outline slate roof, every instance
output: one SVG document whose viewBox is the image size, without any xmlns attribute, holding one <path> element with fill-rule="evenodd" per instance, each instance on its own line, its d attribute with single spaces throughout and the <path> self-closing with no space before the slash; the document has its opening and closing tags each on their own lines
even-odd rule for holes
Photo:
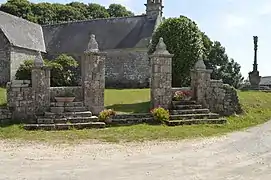
<svg viewBox="0 0 271 180">
<path fill-rule="evenodd" d="M 271 76 L 264 76 L 266 77 L 262 77 L 260 83 L 260 85 L 271 85 Z"/>
<path fill-rule="evenodd" d="M 46 52 L 46 50 L 43 36 L 42 27 L 39 25 L 28 21 L 23 19 L 9 14 L 2 11 L 0 11 L 0 27 L 3 32 L 9 41 L 13 46 L 39 51 L 44 52 Z"/>
<path fill-rule="evenodd" d="M 150 38 L 155 28 L 156 20 L 150 20 L 144 15 L 140 16 L 128 17 L 90 20 L 70 22 L 51 25 L 46 25 L 42 27 L 43 29 L 46 47 L 48 52 L 66 53 L 80 53 L 84 52 L 86 48 L 91 34 L 95 34 L 97 42 L 99 43 L 99 49 L 101 50 L 116 49 L 131 48 L 135 47 L 138 43 L 146 38 Z"/>
</svg>

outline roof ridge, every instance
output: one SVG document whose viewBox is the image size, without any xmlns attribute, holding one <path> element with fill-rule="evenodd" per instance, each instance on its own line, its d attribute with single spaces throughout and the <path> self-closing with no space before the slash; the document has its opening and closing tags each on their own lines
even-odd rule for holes
<svg viewBox="0 0 271 180">
<path fill-rule="evenodd" d="M 65 21 L 57 23 L 54 23 L 42 25 L 44 27 L 54 25 L 59 25 L 71 23 L 84 22 L 94 21 L 105 20 L 115 20 L 120 19 L 135 18 L 140 17 L 144 17 L 147 15 L 137 15 L 135 16 L 131 16 L 121 17 L 117 17 L 101 18 L 91 19 L 79 20 L 69 21 Z"/>
</svg>

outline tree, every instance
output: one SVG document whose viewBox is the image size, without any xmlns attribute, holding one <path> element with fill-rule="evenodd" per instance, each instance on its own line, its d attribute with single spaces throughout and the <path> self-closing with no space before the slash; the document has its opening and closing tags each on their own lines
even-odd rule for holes
<svg viewBox="0 0 271 180">
<path fill-rule="evenodd" d="M 52 4 L 48 3 L 40 3 L 38 4 L 33 4 L 32 7 L 32 11 L 35 15 L 37 19 L 37 23 L 42 24 L 47 24 L 55 22 L 57 22 L 57 18 L 56 17 L 57 15 L 55 9 Z"/>
<path fill-rule="evenodd" d="M 209 38 L 205 33 L 202 33 L 203 42 L 204 46 L 204 61 L 208 69 L 212 69 L 213 71 L 210 78 L 218 80 L 222 79 L 223 83 L 228 84 L 236 88 L 239 88 L 242 83 L 243 79 L 244 79 L 240 73 L 241 67 L 238 63 L 233 60 L 235 59 L 229 59 L 228 55 L 226 53 L 225 47 L 222 46 L 220 42 L 216 41 L 212 42 Z"/>
<path fill-rule="evenodd" d="M 199 58 L 202 54 L 203 44 L 200 31 L 195 22 L 184 16 L 180 16 L 179 18 L 171 18 L 167 19 L 159 26 L 154 34 L 149 52 L 149 53 L 153 53 L 158 42 L 160 37 L 163 38 L 169 52 L 174 55 L 172 64 L 173 64 L 172 70 L 173 74 L 173 80 L 172 85 L 175 87 L 190 86 L 190 71 Z"/>
<path fill-rule="evenodd" d="M 44 60 L 45 67 L 46 66 L 50 67 L 51 71 L 51 85 L 54 86 L 72 86 L 77 85 L 77 81 L 78 73 L 77 75 L 78 69 L 78 64 L 75 59 L 70 56 L 68 56 L 64 54 L 62 54 L 52 61 Z M 34 61 L 32 60 L 27 60 L 22 64 L 21 64 L 15 75 L 17 80 L 31 80 L 31 72 L 34 66 Z"/>
<path fill-rule="evenodd" d="M 110 15 L 107 11 L 105 7 L 95 3 L 90 3 L 87 8 L 87 17 L 91 19 L 103 18 L 107 18 L 111 16 Z"/>
<path fill-rule="evenodd" d="M 31 22 L 36 22 L 36 20 L 35 16 L 32 11 L 32 3 L 26 0 L 8 0 L 6 3 L 1 5 L 0 10 L 16 16 L 26 19 L 33 21 Z"/>
<path fill-rule="evenodd" d="M 123 17 L 134 16 L 134 14 L 130 11 L 127 10 L 126 7 L 123 6 L 119 4 L 111 4 L 107 10 L 108 14 L 109 12 L 110 17 Z"/>
<path fill-rule="evenodd" d="M 9 0 L 0 6 L 0 10 L 11 14 L 28 20 L 32 22 L 38 23 L 42 25 L 52 23 L 56 23 L 66 21 L 70 21 L 90 19 L 104 18 L 113 17 L 117 17 L 132 16 L 133 14 L 132 12 L 127 10 L 124 6 L 117 4 L 111 4 L 107 10 L 105 7 L 95 3 L 86 4 L 78 2 L 72 2 L 67 4 L 53 3 L 40 3 L 36 4 L 32 3 L 27 0 Z"/>
</svg>

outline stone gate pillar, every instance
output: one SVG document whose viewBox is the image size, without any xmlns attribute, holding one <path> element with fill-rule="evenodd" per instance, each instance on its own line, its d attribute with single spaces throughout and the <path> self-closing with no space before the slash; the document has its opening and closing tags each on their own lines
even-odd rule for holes
<svg viewBox="0 0 271 180">
<path fill-rule="evenodd" d="M 154 108 L 160 106 L 164 108 L 169 109 L 171 105 L 172 99 L 172 90 L 171 92 L 172 86 L 172 59 L 173 55 L 168 52 L 166 48 L 166 46 L 163 40 L 163 38 L 160 38 L 158 43 L 156 47 L 156 51 L 151 55 L 150 54 L 151 66 L 151 108 Z"/>
<path fill-rule="evenodd" d="M 208 69 L 207 70 L 203 60 L 201 59 L 195 64 L 194 69 L 191 70 L 191 83 L 192 95 L 192 99 L 196 100 L 198 103 L 202 104 L 203 107 L 208 108 L 207 98 L 208 88 L 210 87 L 211 77 L 212 70 Z"/>
<path fill-rule="evenodd" d="M 47 67 L 43 66 L 43 60 L 40 52 L 39 52 L 35 59 L 34 63 L 34 67 L 32 70 L 31 78 L 32 80 L 32 89 L 34 102 L 35 110 L 35 114 L 37 115 L 41 115 L 50 108 L 50 69 Z"/>
<path fill-rule="evenodd" d="M 95 38 L 95 35 L 91 35 L 90 40 L 88 44 L 87 50 L 83 54 L 81 63 L 82 69 L 82 83 L 84 100 L 84 104 L 94 115 L 98 115 L 99 113 L 100 112 L 104 110 L 104 101 L 105 79 L 105 58 L 104 53 L 99 52 L 98 44 Z"/>
</svg>

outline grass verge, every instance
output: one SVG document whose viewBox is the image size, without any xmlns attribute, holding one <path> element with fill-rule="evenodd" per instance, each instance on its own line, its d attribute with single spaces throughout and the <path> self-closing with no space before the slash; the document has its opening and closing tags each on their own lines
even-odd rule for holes
<svg viewBox="0 0 271 180">
<path fill-rule="evenodd" d="M 230 132 L 240 130 L 263 123 L 269 120 L 271 116 L 271 94 L 262 92 L 246 91 L 248 92 L 239 92 L 239 97 L 243 108 L 245 112 L 243 115 L 228 117 L 228 124 L 224 125 L 202 125 L 186 126 L 170 127 L 161 125 L 161 126 L 140 125 L 125 127 L 114 127 L 106 129 L 96 130 L 86 130 L 78 131 L 74 130 L 57 132 L 34 131 L 26 131 L 21 128 L 20 125 L 16 125 L 0 128 L 0 139 L 13 139 L 34 140 L 50 142 L 77 142 L 80 140 L 86 140 L 93 139 L 112 142 L 127 141 L 163 140 L 178 140 L 186 138 L 204 137 L 208 136 L 219 135 Z M 149 94 L 149 90 L 143 90 L 107 90 L 105 94 L 105 101 L 108 107 L 117 107 L 116 110 L 123 112 L 139 112 L 140 110 L 147 111 L 147 104 L 146 107 L 140 105 L 148 102 Z"/>
<path fill-rule="evenodd" d="M 7 101 L 6 96 L 6 90 L 4 88 L 0 88 L 0 107 L 3 106 L 5 106 Z"/>
</svg>

